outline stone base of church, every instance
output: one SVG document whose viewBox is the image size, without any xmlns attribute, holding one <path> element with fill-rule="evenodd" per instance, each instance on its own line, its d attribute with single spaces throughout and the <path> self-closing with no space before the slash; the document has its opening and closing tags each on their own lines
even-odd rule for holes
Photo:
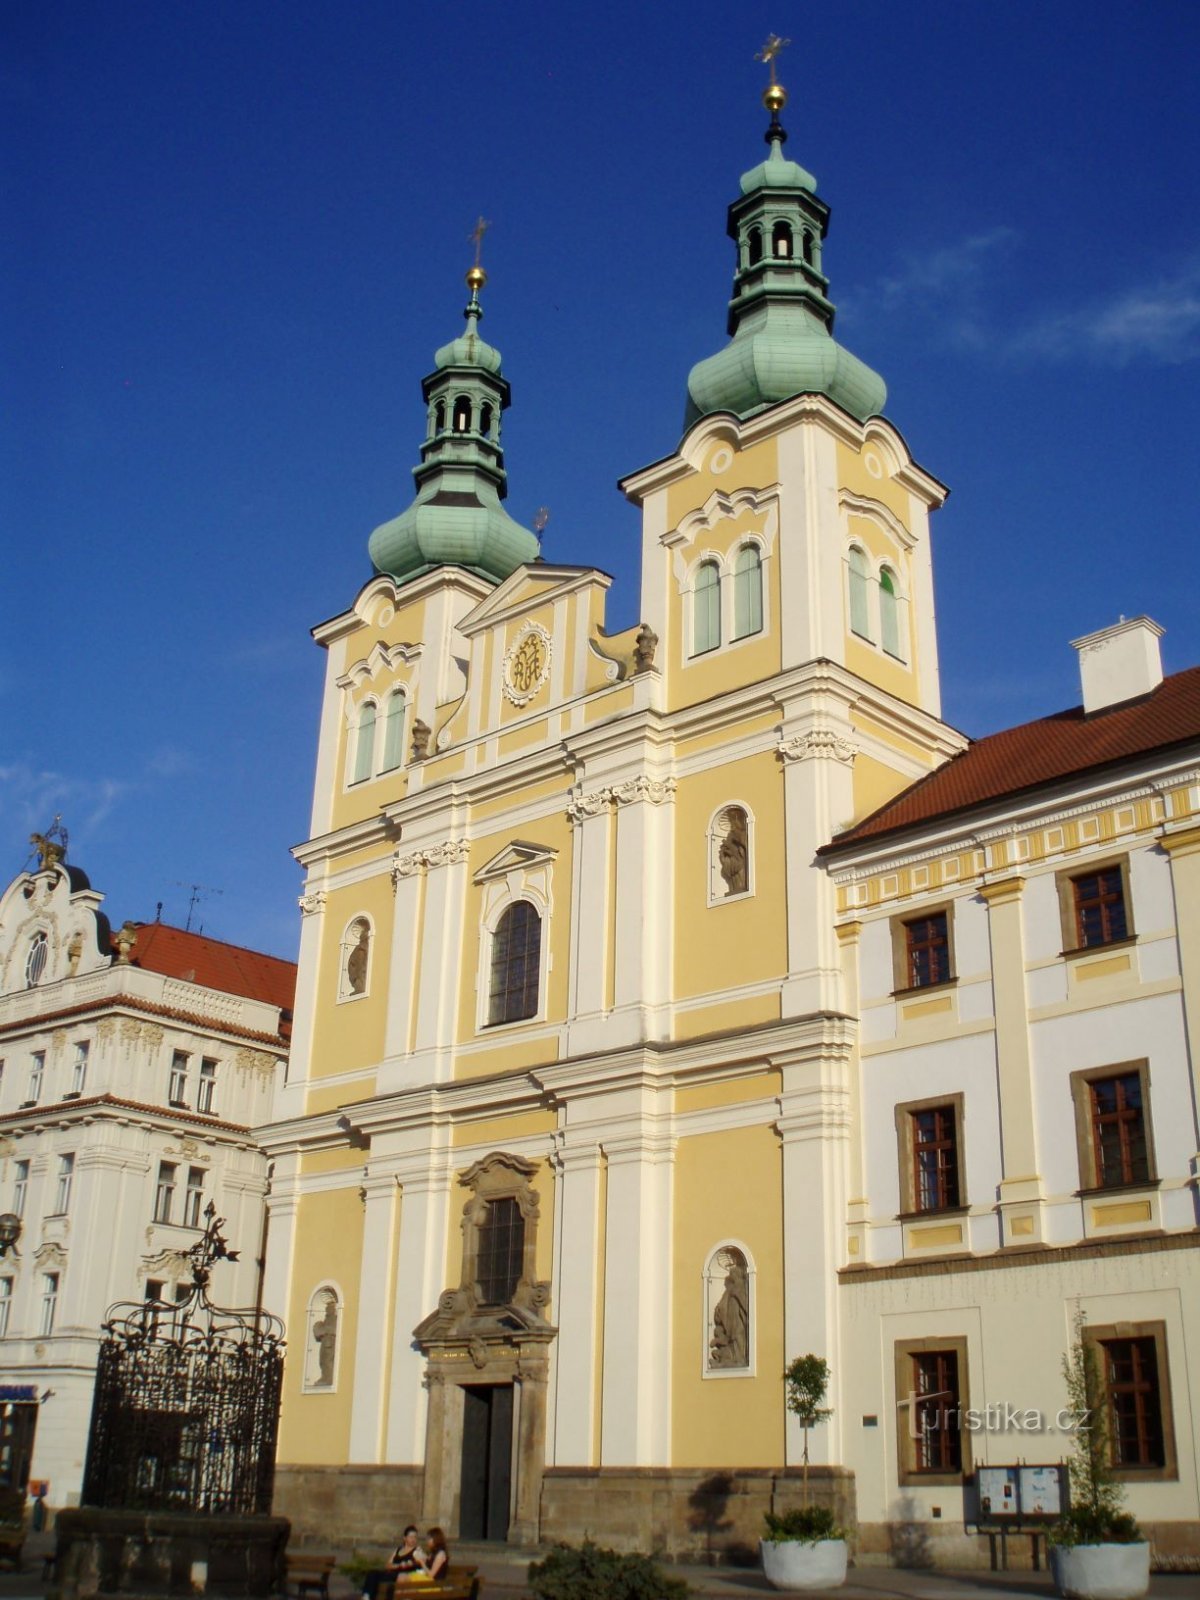
<svg viewBox="0 0 1200 1600">
<path fill-rule="evenodd" d="M 272 1509 L 291 1520 L 293 1545 L 319 1546 L 340 1553 L 358 1550 L 365 1555 L 385 1554 L 394 1548 L 405 1525 L 421 1522 L 425 1470 L 419 1465 L 320 1465 L 280 1464 L 276 1470 Z"/>
<path fill-rule="evenodd" d="M 802 1504 L 802 1482 L 800 1469 L 552 1468 L 544 1473 L 541 1502 L 541 1541 L 565 1540 L 574 1543 L 586 1538 L 622 1551 L 657 1551 L 679 1560 L 757 1565 L 765 1512 L 783 1512 Z M 844 1468 L 815 1466 L 809 1472 L 809 1501 L 832 1509 L 838 1522 L 851 1531 L 855 1525 L 855 1482 L 853 1473 Z"/>
</svg>

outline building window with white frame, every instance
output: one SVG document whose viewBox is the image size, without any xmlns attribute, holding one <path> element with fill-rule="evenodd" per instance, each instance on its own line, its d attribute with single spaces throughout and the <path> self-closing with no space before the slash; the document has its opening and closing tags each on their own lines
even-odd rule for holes
<svg viewBox="0 0 1200 1600">
<path fill-rule="evenodd" d="M 899 602 L 895 576 L 887 566 L 880 569 L 879 582 L 880 639 L 883 652 L 897 659 L 902 659 Z"/>
<path fill-rule="evenodd" d="M 187 1082 L 189 1062 L 188 1054 L 180 1050 L 174 1050 L 170 1067 L 168 1099 L 171 1106 L 182 1107 L 186 1105 Z"/>
<path fill-rule="evenodd" d="M 720 569 L 715 561 L 705 560 L 696 568 L 692 600 L 692 655 L 697 656 L 718 648 L 721 642 L 720 591 Z"/>
<path fill-rule="evenodd" d="M 75 1161 L 74 1153 L 66 1153 L 59 1156 L 58 1179 L 55 1200 L 54 1214 L 66 1216 L 69 1208 Z"/>
<path fill-rule="evenodd" d="M 530 901 L 522 899 L 515 902 L 502 913 L 492 938 L 489 990 L 488 1024 L 493 1025 L 529 1019 L 537 1015 L 539 1004 L 542 924 L 538 911 Z"/>
<path fill-rule="evenodd" d="M 199 1113 L 211 1114 L 214 1108 L 217 1066 L 217 1059 L 204 1057 L 201 1061 L 198 1084 L 196 1108 Z"/>
<path fill-rule="evenodd" d="M 28 951 L 25 968 L 26 988 L 32 988 L 38 985 L 45 973 L 49 954 L 49 946 L 48 937 L 45 931 L 39 931 L 34 935 Z"/>
<path fill-rule="evenodd" d="M 183 1226 L 191 1228 L 200 1228 L 201 1222 L 203 1199 L 204 1169 L 189 1166 L 184 1199 Z"/>
<path fill-rule="evenodd" d="M 0 1277 L 0 1338 L 7 1336 L 9 1325 L 13 1298 L 14 1280 L 11 1276 Z"/>
<path fill-rule="evenodd" d="M 39 1333 L 43 1337 L 51 1335 L 54 1331 L 60 1280 L 60 1275 L 56 1272 L 49 1272 L 42 1275 L 42 1291 Z"/>
<path fill-rule="evenodd" d="M 160 1162 L 156 1186 L 154 1217 L 155 1223 L 171 1224 L 176 1183 L 177 1167 L 176 1163 Z"/>
<path fill-rule="evenodd" d="M 14 1168 L 14 1180 L 12 1209 L 14 1214 L 20 1218 L 24 1218 L 27 1201 L 31 1162 L 27 1158 L 16 1161 Z"/>
<path fill-rule="evenodd" d="M 85 1087 L 90 1049 L 90 1041 L 85 1040 L 76 1042 L 72 1071 L 71 1094 L 76 1095 L 81 1095 Z"/>
<path fill-rule="evenodd" d="M 407 701 L 404 691 L 397 689 L 389 696 L 386 704 L 381 771 L 386 772 L 400 767 L 403 760 Z"/>
<path fill-rule="evenodd" d="M 761 633 L 763 629 L 763 568 L 761 552 L 757 544 L 748 542 L 739 549 L 735 558 L 733 583 L 734 597 L 734 612 L 732 638 L 738 640 Z"/>
<path fill-rule="evenodd" d="M 31 1062 L 28 1103 L 37 1105 L 43 1092 L 45 1071 L 46 1051 L 35 1051 L 32 1055 Z"/>
<path fill-rule="evenodd" d="M 869 642 L 873 642 L 870 619 L 869 570 L 866 553 L 859 546 L 851 546 L 847 556 L 850 631 Z"/>
<path fill-rule="evenodd" d="M 356 727 L 354 749 L 354 758 L 351 783 L 359 783 L 371 777 L 374 763 L 374 750 L 377 709 L 374 700 L 366 700 L 359 710 Z"/>
</svg>

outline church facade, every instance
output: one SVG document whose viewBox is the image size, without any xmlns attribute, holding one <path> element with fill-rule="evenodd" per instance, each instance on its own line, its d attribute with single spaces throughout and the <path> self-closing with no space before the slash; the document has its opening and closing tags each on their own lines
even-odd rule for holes
<svg viewBox="0 0 1200 1600">
<path fill-rule="evenodd" d="M 468 1538 L 580 1538 L 681 1552 L 756 1543 L 763 1511 L 795 1503 L 803 1441 L 783 1402 L 784 1365 L 810 1351 L 829 1361 L 832 1416 L 810 1439 L 816 1489 L 855 1528 L 864 1560 L 925 1540 L 938 1560 L 975 1560 L 978 1464 L 1062 1459 L 1067 1445 L 973 1427 L 970 1408 L 989 1401 L 1054 1412 L 1077 1306 L 1115 1360 L 1138 1367 L 1130 1503 L 1180 1549 L 1197 1530 L 1196 1426 L 1186 1400 L 1198 1312 L 1195 1089 L 1185 1019 L 1199 979 L 1197 897 L 1200 717 L 1190 674 L 1160 684 L 1152 624 L 1089 643 L 1106 704 L 1148 732 L 1080 741 L 1065 767 L 988 753 L 942 721 L 929 522 L 947 494 L 884 415 L 884 382 L 836 341 L 822 258 L 829 213 L 810 174 L 786 156 L 775 87 L 765 159 L 745 174 L 728 220 L 738 259 L 725 348 L 692 370 L 680 447 L 621 484 L 642 515 L 640 624 L 608 634 L 605 572 L 542 562 L 536 537 L 507 516 L 500 422 L 510 397 L 497 352 L 480 335 L 482 271 L 469 272 L 466 332 L 436 353 L 413 504 L 370 537 L 374 574 L 346 609 L 313 631 L 328 657 L 310 838 L 295 852 L 307 873 L 290 1069 L 262 1139 L 273 1163 L 266 1295 L 290 1328 L 276 1505 L 303 1530 L 378 1543 L 410 1517 Z"/>
</svg>

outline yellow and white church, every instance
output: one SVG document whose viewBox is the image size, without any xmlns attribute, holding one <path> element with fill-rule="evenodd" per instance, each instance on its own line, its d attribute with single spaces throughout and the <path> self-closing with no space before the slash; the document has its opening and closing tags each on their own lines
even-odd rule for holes
<svg viewBox="0 0 1200 1600">
<path fill-rule="evenodd" d="M 836 341 L 823 257 L 829 214 L 811 175 L 784 154 L 783 90 L 770 88 L 766 158 L 744 175 L 728 216 L 737 259 L 726 346 L 692 370 L 679 448 L 621 483 L 642 516 L 640 624 L 605 632 L 606 573 L 541 561 L 537 537 L 507 515 L 500 421 L 510 399 L 498 352 L 480 336 L 482 270 L 469 272 L 465 331 L 435 355 L 413 504 L 370 536 L 373 575 L 345 610 L 313 631 L 327 658 L 306 876 L 292 1054 L 263 1142 L 273 1164 L 266 1298 L 290 1328 L 276 1506 L 311 1535 L 381 1543 L 407 1520 L 520 1544 L 562 1537 L 681 1552 L 754 1544 L 764 1511 L 795 1503 L 802 1437 L 784 1408 L 783 1367 L 807 1351 L 828 1359 L 832 1416 L 810 1438 L 816 1490 L 855 1531 L 860 1561 L 926 1545 L 935 1561 L 977 1560 L 980 1465 L 1063 1459 L 1066 1442 L 972 1427 L 969 1408 L 1005 1402 L 1054 1414 L 1076 1311 L 1104 1354 L 1116 1449 L 1132 1503 L 1166 1554 L 1196 1549 L 1198 1442 L 1188 1386 L 1200 1373 L 1194 1038 L 1200 1031 L 1200 673 L 1162 679 L 1156 625 L 1139 618 L 1079 642 L 1085 704 L 1067 731 L 1031 724 L 973 745 L 942 720 L 929 521 L 948 493 L 884 416 L 884 382 Z"/>
</svg>

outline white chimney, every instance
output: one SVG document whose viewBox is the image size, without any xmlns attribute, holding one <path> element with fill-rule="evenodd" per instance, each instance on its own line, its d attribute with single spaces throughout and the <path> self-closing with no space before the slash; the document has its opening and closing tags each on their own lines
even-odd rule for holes
<svg viewBox="0 0 1200 1600">
<path fill-rule="evenodd" d="M 1159 640 L 1165 629 L 1145 615 L 1128 620 L 1122 617 L 1118 623 L 1073 641 L 1071 646 L 1078 652 L 1085 715 L 1149 694 L 1163 681 Z"/>
</svg>

